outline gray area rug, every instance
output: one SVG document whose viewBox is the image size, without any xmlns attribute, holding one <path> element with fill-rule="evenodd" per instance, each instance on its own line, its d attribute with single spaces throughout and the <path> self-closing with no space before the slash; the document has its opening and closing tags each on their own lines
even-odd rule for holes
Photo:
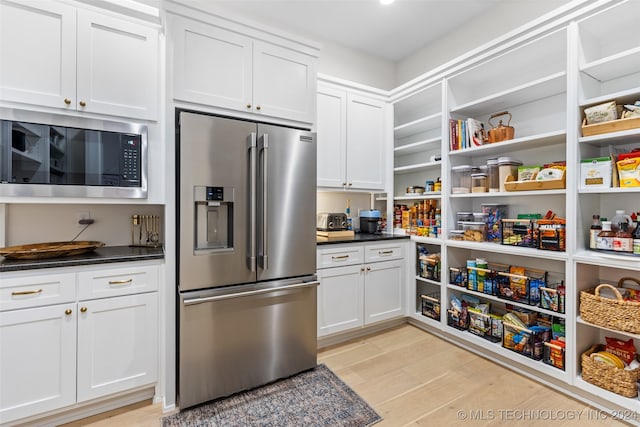
<svg viewBox="0 0 640 427">
<path fill-rule="evenodd" d="M 374 410 L 328 368 L 323 364 L 319 364 L 316 368 L 282 380 L 251 390 L 239 393 L 223 399 L 211 402 L 164 417 L 162 423 L 163 427 L 253 426 L 338 426 L 361 427 L 373 425 L 382 419 Z"/>
</svg>

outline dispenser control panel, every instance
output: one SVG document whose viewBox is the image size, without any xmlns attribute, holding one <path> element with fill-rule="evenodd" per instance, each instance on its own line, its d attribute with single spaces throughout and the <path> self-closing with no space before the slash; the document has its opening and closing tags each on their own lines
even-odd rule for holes
<svg viewBox="0 0 640 427">
<path fill-rule="evenodd" d="M 206 200 L 209 201 L 223 201 L 224 199 L 224 192 L 223 187 L 206 187 Z"/>
</svg>

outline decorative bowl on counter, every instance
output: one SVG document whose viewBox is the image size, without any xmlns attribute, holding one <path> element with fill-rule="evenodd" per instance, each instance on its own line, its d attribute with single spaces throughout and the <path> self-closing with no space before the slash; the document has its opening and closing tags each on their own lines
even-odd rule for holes
<svg viewBox="0 0 640 427">
<path fill-rule="evenodd" d="M 84 254 L 92 251 L 99 247 L 105 246 L 105 243 L 96 241 L 65 241 L 61 242 L 54 242 L 30 244 L 0 248 L 0 255 L 8 259 L 40 259 L 62 257 Z"/>
</svg>

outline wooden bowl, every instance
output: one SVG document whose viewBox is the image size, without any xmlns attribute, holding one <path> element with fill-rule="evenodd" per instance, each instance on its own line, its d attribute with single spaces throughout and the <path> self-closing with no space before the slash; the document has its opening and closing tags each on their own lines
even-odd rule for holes
<svg viewBox="0 0 640 427">
<path fill-rule="evenodd" d="M 0 248 L 0 255 L 8 259 L 44 259 L 49 258 L 64 257 L 82 254 L 92 251 L 99 247 L 105 246 L 106 243 L 94 241 L 63 241 L 22 245 Z"/>
</svg>

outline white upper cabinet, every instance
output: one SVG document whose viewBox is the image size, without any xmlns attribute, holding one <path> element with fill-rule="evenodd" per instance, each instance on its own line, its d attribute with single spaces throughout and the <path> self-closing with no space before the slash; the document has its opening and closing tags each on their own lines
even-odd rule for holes
<svg viewBox="0 0 640 427">
<path fill-rule="evenodd" d="M 157 115 L 159 80 L 158 33 L 152 28 L 92 12 L 79 10 L 78 15 L 77 66 L 77 110 L 134 118 L 155 120 Z"/>
<path fill-rule="evenodd" d="M 316 60 L 312 55 L 266 42 L 217 26 L 174 16 L 171 21 L 173 48 L 173 95 L 176 100 L 195 103 L 277 118 L 309 123 L 313 122 L 315 114 Z"/>
<path fill-rule="evenodd" d="M 105 114 L 130 118 L 155 120 L 157 116 L 160 68 L 157 29 L 102 14 L 72 7 L 58 2 L 16 2 L 3 0 L 0 4 L 0 26 L 2 30 L 0 41 L 0 99 L 4 101 L 82 112 Z"/>
<path fill-rule="evenodd" d="M 174 65 L 174 95 L 176 99 L 238 110 L 250 109 L 252 96 L 252 42 L 250 38 L 217 27 L 175 17 L 173 21 Z"/>
<path fill-rule="evenodd" d="M 76 48 L 76 8 L 56 2 L 1 1 L 0 6 L 0 29 L 0 99 L 10 101 L 59 108 L 73 108 L 75 100 L 76 70 L 75 66 Z M 69 100 L 69 104 L 65 104 L 65 100 Z"/>
<path fill-rule="evenodd" d="M 255 110 L 261 114 L 276 117 L 281 117 L 304 122 L 312 122 L 315 114 L 316 72 L 315 60 L 304 54 L 267 43 L 255 41 L 253 45 L 253 101 Z"/>
<path fill-rule="evenodd" d="M 317 182 L 319 187 L 359 190 L 384 190 L 385 183 L 386 119 L 387 103 L 375 98 L 350 92 L 345 89 L 319 84 L 318 90 L 317 132 L 318 138 L 318 155 Z"/>
<path fill-rule="evenodd" d="M 318 140 L 317 161 L 317 185 L 321 187 L 328 187 L 341 188 L 346 185 L 346 143 L 347 133 L 346 118 L 346 92 L 319 85 L 317 97 L 317 136 Z"/>
<path fill-rule="evenodd" d="M 379 190 L 384 190 L 385 163 L 384 159 L 385 147 L 385 103 L 366 97 L 348 93 L 347 100 L 347 184 L 348 188 L 357 188 Z"/>
</svg>

